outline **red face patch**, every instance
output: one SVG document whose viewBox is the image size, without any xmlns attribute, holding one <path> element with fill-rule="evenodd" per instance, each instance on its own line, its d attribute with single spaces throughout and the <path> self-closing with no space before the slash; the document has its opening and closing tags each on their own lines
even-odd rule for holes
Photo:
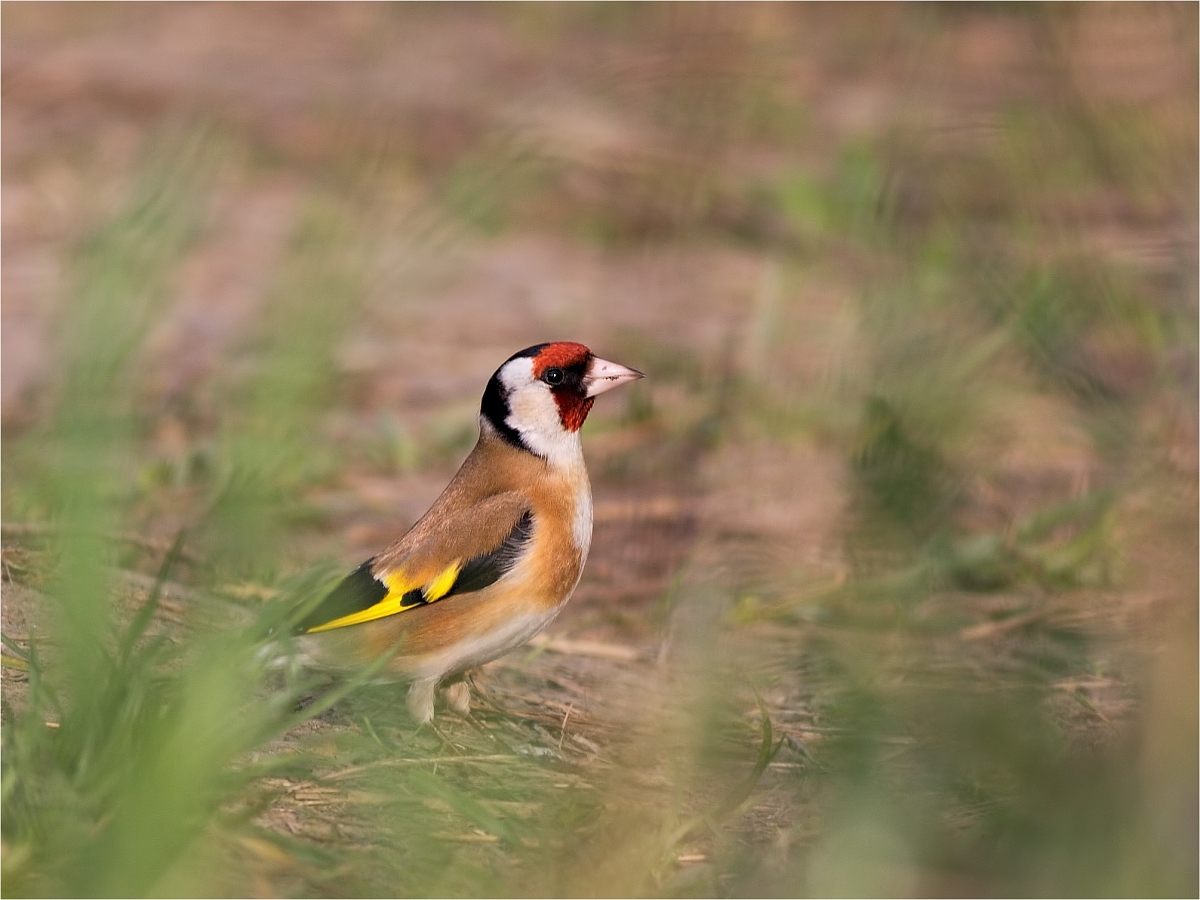
<svg viewBox="0 0 1200 900">
<path fill-rule="evenodd" d="M 591 355 L 590 350 L 584 345 L 573 342 L 555 342 L 546 345 L 533 360 L 533 374 L 534 378 L 540 379 L 547 368 L 557 367 L 566 369 L 575 366 L 586 364 Z"/>
<path fill-rule="evenodd" d="M 581 428 L 595 400 L 584 396 L 580 388 L 580 380 L 592 355 L 586 346 L 573 342 L 555 342 L 545 346 L 533 360 L 533 377 L 540 379 L 549 368 L 563 369 L 568 377 L 560 387 L 552 387 L 552 394 L 557 404 L 560 420 L 564 429 L 575 433 Z"/>
<path fill-rule="evenodd" d="M 576 432 L 581 428 L 594 402 L 594 398 L 581 397 L 578 393 L 572 390 L 561 390 L 553 392 L 562 425 L 567 431 Z"/>
</svg>

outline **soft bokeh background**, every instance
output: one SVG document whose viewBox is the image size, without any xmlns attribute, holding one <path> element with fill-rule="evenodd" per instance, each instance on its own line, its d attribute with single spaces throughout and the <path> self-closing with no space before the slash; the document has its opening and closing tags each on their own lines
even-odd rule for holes
<svg viewBox="0 0 1200 900">
<path fill-rule="evenodd" d="M 1195 895 L 1197 889 L 1197 9 L 1195 5 L 195 5 L 3 4 L 3 877 L 7 894 L 94 895 Z M 580 590 L 545 640 L 481 670 L 475 722 L 442 714 L 439 733 L 414 728 L 395 685 L 340 683 L 263 668 L 263 637 L 330 576 L 376 551 L 425 510 L 471 446 L 484 381 L 513 350 L 553 338 L 578 340 L 650 377 L 599 402 L 583 434 L 596 497 L 596 540 Z"/>
</svg>

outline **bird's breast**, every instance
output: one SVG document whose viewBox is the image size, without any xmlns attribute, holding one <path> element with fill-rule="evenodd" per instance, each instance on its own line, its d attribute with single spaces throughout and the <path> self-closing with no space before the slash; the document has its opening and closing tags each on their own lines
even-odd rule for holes
<svg viewBox="0 0 1200 900">
<path fill-rule="evenodd" d="M 539 490 L 531 491 L 534 523 L 534 533 L 527 555 L 511 573 L 514 586 L 521 583 L 523 592 L 539 607 L 557 607 L 567 600 L 579 580 L 590 546 L 592 534 L 592 498 L 586 472 L 580 465 L 578 471 L 563 473 Z"/>
</svg>

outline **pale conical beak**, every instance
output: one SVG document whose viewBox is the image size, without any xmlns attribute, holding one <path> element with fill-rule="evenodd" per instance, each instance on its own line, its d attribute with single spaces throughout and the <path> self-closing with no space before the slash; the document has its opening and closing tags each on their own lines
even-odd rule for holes
<svg viewBox="0 0 1200 900">
<path fill-rule="evenodd" d="M 584 377 L 584 383 L 587 389 L 586 397 L 594 397 L 626 383 L 645 377 L 644 374 L 634 369 L 598 358 L 593 357 Z"/>
</svg>

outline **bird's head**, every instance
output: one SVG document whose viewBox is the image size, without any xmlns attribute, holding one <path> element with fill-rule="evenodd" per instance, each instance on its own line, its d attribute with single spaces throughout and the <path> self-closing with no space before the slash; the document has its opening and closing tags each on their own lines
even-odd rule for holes
<svg viewBox="0 0 1200 900">
<path fill-rule="evenodd" d="M 572 342 L 553 342 L 529 347 L 513 355 L 494 374 L 486 387 L 481 406 L 481 421 L 506 441 L 555 463 L 569 462 L 579 455 L 579 432 L 597 396 L 622 384 L 644 377 L 642 372 L 595 357 L 585 345 Z"/>
</svg>

